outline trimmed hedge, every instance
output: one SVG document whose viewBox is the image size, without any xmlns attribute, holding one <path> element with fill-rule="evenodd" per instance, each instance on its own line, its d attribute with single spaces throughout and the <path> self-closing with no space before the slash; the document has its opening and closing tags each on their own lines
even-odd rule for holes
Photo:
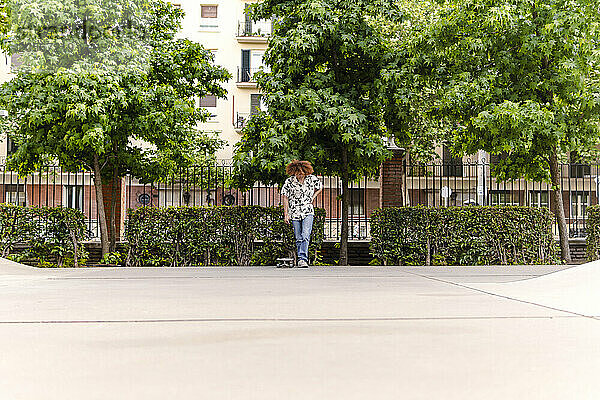
<svg viewBox="0 0 600 400">
<path fill-rule="evenodd" d="M 553 264 L 560 263 L 558 248 L 551 231 L 553 217 L 548 209 L 516 206 L 488 207 L 451 207 L 439 209 L 420 207 L 389 208 L 376 210 L 371 218 L 371 252 L 378 260 L 386 265 L 498 265 L 521 264 Z"/>
<path fill-rule="evenodd" d="M 0 204 L 0 246 L 1 256 L 43 267 L 62 267 L 79 266 L 87 257 L 87 253 L 81 241 L 86 238 L 86 231 L 85 218 L 82 212 L 76 209 L 59 207 L 25 207 L 7 204 Z M 26 249 L 22 254 L 11 254 L 17 244 L 24 244 Z"/>
<path fill-rule="evenodd" d="M 586 225 L 586 250 L 588 261 L 592 261 L 600 259 L 600 205 L 595 205 L 586 207 L 586 218 L 587 216 Z"/>
<path fill-rule="evenodd" d="M 238 206 L 222 207 L 171 207 L 162 209 L 145 207 L 129 211 L 125 229 L 125 237 L 128 243 L 126 265 L 131 267 L 150 266 L 238 265 L 274 265 L 277 257 L 293 257 L 295 253 L 295 241 L 292 227 L 283 221 L 283 207 Z M 315 217 L 309 253 L 312 262 L 318 259 L 321 246 L 324 239 L 324 229 L 325 209 L 315 209 Z"/>
</svg>

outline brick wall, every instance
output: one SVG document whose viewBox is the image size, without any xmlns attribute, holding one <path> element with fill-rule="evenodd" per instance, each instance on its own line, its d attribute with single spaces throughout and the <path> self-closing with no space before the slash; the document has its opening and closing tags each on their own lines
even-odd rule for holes
<svg viewBox="0 0 600 400">
<path fill-rule="evenodd" d="M 404 150 L 393 150 L 393 157 L 382 164 L 381 169 L 380 205 L 382 208 L 391 207 L 399 207 L 404 205 L 403 185 L 404 179 Z"/>
</svg>

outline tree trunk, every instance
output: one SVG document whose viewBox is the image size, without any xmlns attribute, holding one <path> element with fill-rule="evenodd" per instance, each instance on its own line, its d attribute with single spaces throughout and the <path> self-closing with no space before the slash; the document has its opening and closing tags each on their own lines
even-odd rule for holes
<svg viewBox="0 0 600 400">
<path fill-rule="evenodd" d="M 94 184 L 95 188 L 97 205 L 98 217 L 100 225 L 102 256 L 103 256 L 109 252 L 109 242 L 107 224 L 104 204 L 103 193 L 103 189 L 101 173 L 98 157 L 97 155 L 94 155 Z"/>
<path fill-rule="evenodd" d="M 348 202 L 349 198 L 348 193 L 349 175 L 348 150 L 345 145 L 342 151 L 342 222 L 340 244 L 340 252 L 339 265 L 344 266 L 348 266 Z"/>
<path fill-rule="evenodd" d="M 117 183 L 119 178 L 118 175 L 118 167 L 115 166 L 113 169 L 112 183 L 111 196 L 111 210 L 109 232 L 109 251 L 113 253 L 116 249 L 116 220 L 117 196 L 116 197 Z"/>
<path fill-rule="evenodd" d="M 554 209 L 555 217 L 558 224 L 560 247 L 562 260 L 567 263 L 571 263 L 571 258 L 569 246 L 569 240 L 563 202 L 561 187 L 561 179 L 557 157 L 556 147 L 549 156 L 549 163 L 552 186 L 552 194 L 554 201 L 555 208 Z"/>
</svg>

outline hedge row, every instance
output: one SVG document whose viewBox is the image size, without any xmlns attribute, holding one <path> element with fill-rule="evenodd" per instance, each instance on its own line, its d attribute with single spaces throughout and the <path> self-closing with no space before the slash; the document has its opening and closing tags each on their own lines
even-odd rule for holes
<svg viewBox="0 0 600 400">
<path fill-rule="evenodd" d="M 147 207 L 129 211 L 125 229 L 125 237 L 128 243 L 126 265 L 131 267 L 148 266 L 243 265 L 274 265 L 277 257 L 293 257 L 295 253 L 295 241 L 292 227 L 283 221 L 283 207 L 238 206 L 224 207 L 173 207 L 160 209 Z M 312 263 L 317 258 L 324 238 L 324 229 L 325 209 L 316 209 L 309 253 Z"/>
<path fill-rule="evenodd" d="M 371 251 L 378 260 L 386 265 L 496 265 L 521 264 L 551 264 L 560 263 L 558 248 L 551 231 L 553 220 L 549 210 L 544 208 L 511 207 L 452 207 L 440 209 L 420 207 L 386 208 L 375 211 L 371 219 Z"/>
<path fill-rule="evenodd" d="M 43 267 L 55 267 L 78 266 L 87 259 L 87 253 L 81 241 L 86 238 L 86 231 L 85 218 L 81 211 L 72 208 L 52 207 L 25 207 L 7 204 L 0 204 L 0 250 L 1 256 Z M 12 254 L 16 244 L 24 244 L 26 248 L 25 252 L 18 254 Z"/>
<path fill-rule="evenodd" d="M 592 261 L 600 259 L 600 205 L 595 205 L 586 207 L 586 217 L 587 215 L 586 224 L 586 250 L 588 261 Z"/>
</svg>

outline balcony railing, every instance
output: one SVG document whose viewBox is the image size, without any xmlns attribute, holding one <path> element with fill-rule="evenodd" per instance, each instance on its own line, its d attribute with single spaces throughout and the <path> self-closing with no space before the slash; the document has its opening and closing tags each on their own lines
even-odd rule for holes
<svg viewBox="0 0 600 400">
<path fill-rule="evenodd" d="M 234 128 L 238 130 L 239 130 L 243 129 L 247 122 L 251 114 L 247 113 L 236 113 L 236 116 L 234 122 Z"/>
<path fill-rule="evenodd" d="M 270 37 L 272 29 L 270 24 L 266 23 L 256 23 L 244 21 L 238 22 L 237 37 L 262 37 L 266 38 Z"/>
<path fill-rule="evenodd" d="M 256 68 L 239 68 L 238 66 L 237 82 L 240 83 L 252 83 L 256 82 L 254 78 L 255 74 L 263 69 L 262 67 Z"/>
</svg>

